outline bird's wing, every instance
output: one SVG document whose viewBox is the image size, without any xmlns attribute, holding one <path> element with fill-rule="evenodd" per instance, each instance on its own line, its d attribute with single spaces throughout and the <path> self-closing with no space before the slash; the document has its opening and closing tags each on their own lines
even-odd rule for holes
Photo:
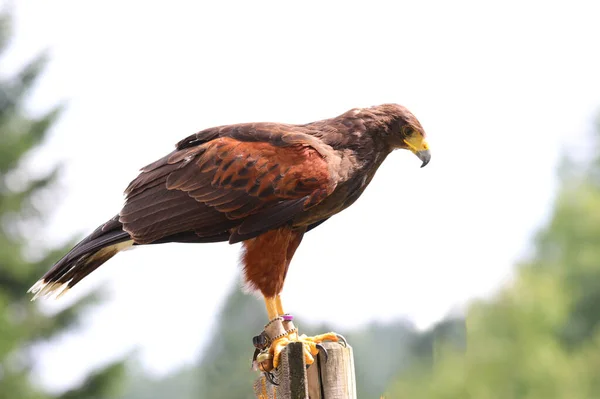
<svg viewBox="0 0 600 399">
<path fill-rule="evenodd" d="M 238 242 L 255 236 L 263 232 L 280 226 L 302 212 L 326 198 L 335 188 L 335 183 L 330 175 L 328 164 L 324 157 L 309 142 L 313 137 L 270 127 L 286 125 L 269 125 L 261 130 L 254 125 L 234 125 L 235 128 L 228 127 L 199 133 L 180 142 L 176 151 L 142 169 L 142 173 L 132 182 L 126 191 L 126 203 L 120 214 L 120 220 L 137 243 L 149 243 L 169 236 L 193 231 L 200 237 L 222 236 L 226 232 L 231 232 L 230 242 Z"/>
</svg>

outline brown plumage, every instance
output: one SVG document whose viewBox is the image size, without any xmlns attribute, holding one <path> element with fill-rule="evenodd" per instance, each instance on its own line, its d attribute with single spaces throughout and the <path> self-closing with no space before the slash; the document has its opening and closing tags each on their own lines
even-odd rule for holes
<svg viewBox="0 0 600 399">
<path fill-rule="evenodd" d="M 127 186 L 125 205 L 117 216 L 98 228 L 63 257 L 31 290 L 36 296 L 66 291 L 118 252 L 130 246 L 174 242 L 201 243 L 223 241 L 244 243 L 243 269 L 246 281 L 265 296 L 270 318 L 282 313 L 279 297 L 291 259 L 305 233 L 352 204 L 362 193 L 387 155 L 396 148 L 411 149 L 426 164 L 430 157 L 424 130 L 416 118 L 404 107 L 392 103 L 369 108 L 354 109 L 334 118 L 301 125 L 274 123 L 250 123 L 216 127 L 203 130 L 180 141 L 173 152 L 141 169 L 141 173 Z"/>
</svg>

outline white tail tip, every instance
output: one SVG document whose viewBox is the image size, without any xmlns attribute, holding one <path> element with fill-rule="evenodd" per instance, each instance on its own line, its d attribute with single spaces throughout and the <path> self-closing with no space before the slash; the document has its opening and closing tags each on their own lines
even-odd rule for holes
<svg viewBox="0 0 600 399">
<path fill-rule="evenodd" d="M 69 289 L 68 282 L 64 283 L 50 282 L 46 282 L 42 279 L 37 281 L 27 292 L 34 294 L 31 301 L 35 301 L 37 299 L 41 297 L 49 297 L 55 295 L 55 299 L 57 299 L 66 293 Z"/>
</svg>

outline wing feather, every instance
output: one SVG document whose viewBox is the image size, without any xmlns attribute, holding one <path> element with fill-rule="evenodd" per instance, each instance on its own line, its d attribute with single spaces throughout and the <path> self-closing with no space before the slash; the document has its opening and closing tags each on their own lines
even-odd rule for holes
<svg viewBox="0 0 600 399">
<path fill-rule="evenodd" d="M 282 225 L 321 201 L 334 190 L 335 183 L 330 176 L 327 162 L 317 150 L 302 140 L 303 135 L 296 132 L 290 137 L 285 136 L 289 125 L 268 124 L 259 128 L 253 124 L 219 128 L 203 135 L 199 133 L 181 141 L 177 150 L 142 169 L 141 173 L 126 189 L 126 201 L 119 219 L 137 243 L 163 242 L 166 237 L 184 237 L 191 241 L 191 232 L 201 237 L 222 237 L 227 234 L 231 243 L 247 239 Z"/>
</svg>

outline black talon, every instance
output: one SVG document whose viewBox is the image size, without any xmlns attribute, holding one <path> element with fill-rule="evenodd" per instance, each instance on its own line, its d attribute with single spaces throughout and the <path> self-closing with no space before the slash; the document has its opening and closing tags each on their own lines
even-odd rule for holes
<svg viewBox="0 0 600 399">
<path fill-rule="evenodd" d="M 252 342 L 253 340 L 253 346 L 258 349 L 262 350 L 266 348 L 269 344 L 269 340 L 265 332 L 263 331 L 258 335 L 253 337 Z"/>
<path fill-rule="evenodd" d="M 264 372 L 266 380 L 273 385 L 278 386 L 279 384 L 275 382 L 273 373 L 269 372 Z"/>
<path fill-rule="evenodd" d="M 256 336 L 255 336 L 252 338 L 253 346 L 258 349 L 259 345 L 259 343 L 260 335 Z"/>
<path fill-rule="evenodd" d="M 348 347 L 347 340 L 341 335 L 336 333 L 337 339 L 338 337 L 338 342 L 345 347 Z"/>
<path fill-rule="evenodd" d="M 257 357 L 260 352 L 260 351 L 257 347 L 254 352 L 252 360 L 253 362 L 257 360 Z"/>
<path fill-rule="evenodd" d="M 315 344 L 316 348 L 322 353 L 323 353 L 325 358 L 324 361 L 326 364 L 328 360 L 328 353 L 326 349 L 320 344 Z"/>
</svg>

